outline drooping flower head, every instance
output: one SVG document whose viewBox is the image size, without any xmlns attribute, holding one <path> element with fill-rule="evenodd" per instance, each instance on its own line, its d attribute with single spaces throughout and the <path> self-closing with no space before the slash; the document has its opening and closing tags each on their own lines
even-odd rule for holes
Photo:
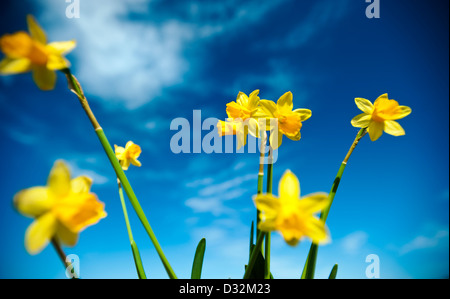
<svg viewBox="0 0 450 299">
<path fill-rule="evenodd" d="M 364 112 L 354 117 L 351 122 L 354 127 L 367 128 L 371 140 L 375 141 L 382 135 L 383 131 L 394 136 L 400 136 L 405 135 L 405 131 L 397 121 L 409 115 L 412 111 L 410 107 L 404 106 L 400 106 L 397 101 L 389 99 L 387 94 L 383 94 L 377 98 L 373 105 L 369 100 L 362 98 L 356 98 L 355 102 L 358 108 Z"/>
<path fill-rule="evenodd" d="M 255 90 L 248 96 L 240 91 L 235 101 L 233 101 L 227 104 L 226 112 L 228 116 L 228 121 L 218 121 L 217 126 L 219 136 L 230 135 L 237 135 L 237 149 L 238 149 L 245 145 L 247 140 L 247 135 L 250 133 L 253 137 L 259 137 L 257 118 L 262 117 L 260 114 L 259 105 L 260 99 L 258 95 L 260 90 Z"/>
<path fill-rule="evenodd" d="M 121 165 L 123 170 L 127 170 L 129 168 L 130 164 L 130 163 L 134 165 L 139 167 L 141 166 L 141 162 L 137 160 L 141 153 L 142 152 L 140 146 L 139 146 L 131 141 L 128 141 L 125 147 L 125 148 L 115 145 L 115 154 Z"/>
<path fill-rule="evenodd" d="M 94 193 L 90 193 L 90 188 L 93 181 L 88 177 L 82 176 L 72 179 L 68 167 L 64 162 L 59 160 L 55 162 L 47 181 L 47 186 L 38 187 L 34 187 L 22 190 L 15 195 L 13 200 L 15 208 L 23 215 L 35 218 L 34 222 L 30 225 L 26 231 L 25 238 L 25 248 L 31 254 L 37 254 L 45 247 L 52 238 L 56 238 L 59 241 L 69 246 L 74 246 L 77 242 L 79 233 L 87 227 L 96 223 L 106 216 L 103 203 L 99 201 Z"/>
<path fill-rule="evenodd" d="M 262 231 L 268 232 L 273 231 L 279 231 L 289 245 L 294 246 L 304 237 L 309 237 L 315 244 L 329 242 L 329 234 L 324 222 L 313 215 L 323 210 L 329 205 L 328 194 L 324 193 L 313 193 L 300 198 L 300 185 L 298 179 L 291 171 L 287 170 L 282 177 L 279 183 L 279 197 L 269 194 L 259 194 L 254 197 L 254 201 L 257 208 L 260 212 L 260 221 L 258 228 Z"/>
<path fill-rule="evenodd" d="M 293 96 L 291 92 L 287 92 L 278 99 L 277 104 L 269 100 L 260 100 L 260 110 L 267 119 L 277 119 L 277 127 L 271 127 L 270 142 L 272 148 L 277 149 L 282 143 L 283 134 L 290 139 L 296 141 L 300 140 L 301 136 L 300 131 L 302 127 L 302 122 L 310 118 L 312 114 L 311 110 L 307 109 L 297 109 L 293 110 Z"/>
<path fill-rule="evenodd" d="M 5 58 L 0 62 L 0 74 L 3 75 L 17 74 L 32 71 L 33 79 L 39 88 L 43 90 L 50 90 L 54 88 L 56 80 L 56 75 L 55 71 L 67 68 L 71 65 L 68 60 L 64 58 L 64 55 L 72 50 L 77 45 L 75 41 L 54 42 L 48 43 L 46 35 L 43 30 L 32 16 L 28 14 L 27 19 L 29 33 L 22 31 L 11 34 L 6 34 L 0 37 L 0 50 L 5 54 Z"/>
</svg>

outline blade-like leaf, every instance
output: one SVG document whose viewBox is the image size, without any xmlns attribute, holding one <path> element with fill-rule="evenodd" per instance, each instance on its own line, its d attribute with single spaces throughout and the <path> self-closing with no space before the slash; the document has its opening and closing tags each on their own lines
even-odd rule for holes
<svg viewBox="0 0 450 299">
<path fill-rule="evenodd" d="M 191 279 L 200 279 L 201 277 L 202 268 L 205 250 L 206 246 L 206 241 L 204 237 L 203 239 L 201 239 L 197 247 L 195 254 L 192 268 Z"/>
<path fill-rule="evenodd" d="M 146 279 L 145 271 L 144 270 L 141 259 L 139 251 L 137 246 L 133 239 L 131 242 L 131 244 L 132 252 L 134 257 L 136 269 L 137 269 L 139 279 Z"/>
<path fill-rule="evenodd" d="M 333 267 L 331 272 L 329 276 L 329 279 L 335 279 L 337 274 L 338 268 L 338 264 L 335 264 Z"/>
</svg>

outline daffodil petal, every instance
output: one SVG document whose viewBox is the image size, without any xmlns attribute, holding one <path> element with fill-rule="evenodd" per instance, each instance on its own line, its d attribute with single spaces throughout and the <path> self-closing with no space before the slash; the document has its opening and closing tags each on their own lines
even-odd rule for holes
<svg viewBox="0 0 450 299">
<path fill-rule="evenodd" d="M 382 135 L 384 128 L 385 127 L 384 122 L 380 122 L 372 121 L 369 126 L 368 129 L 368 131 L 371 141 L 375 141 Z"/>
<path fill-rule="evenodd" d="M 412 110 L 410 107 L 406 106 L 399 106 L 396 110 L 392 118 L 395 120 L 401 119 L 411 114 Z"/>
<path fill-rule="evenodd" d="M 290 170 L 286 170 L 281 179 L 279 183 L 279 197 L 282 204 L 286 204 L 290 202 L 296 202 L 299 200 L 300 194 L 300 184 L 298 179 Z"/>
<path fill-rule="evenodd" d="M 63 160 L 59 160 L 55 162 L 53 167 L 48 178 L 47 184 L 49 189 L 49 192 L 53 195 L 60 197 L 67 195 L 69 192 L 71 187 L 70 178 L 70 170 Z"/>
<path fill-rule="evenodd" d="M 355 98 L 355 102 L 358 108 L 364 112 L 364 113 L 371 114 L 373 111 L 374 107 L 372 103 L 368 100 L 363 98 Z"/>
<path fill-rule="evenodd" d="M 70 63 L 67 59 L 60 55 L 55 54 L 51 54 L 47 56 L 49 57 L 48 58 L 46 66 L 48 70 L 59 70 L 63 69 L 68 68 L 70 67 Z"/>
<path fill-rule="evenodd" d="M 66 227 L 62 225 L 58 225 L 57 227 L 56 234 L 57 239 L 63 243 L 64 245 L 71 246 L 71 247 L 76 245 L 77 243 L 79 234 L 71 231 Z"/>
<path fill-rule="evenodd" d="M 287 135 L 285 136 L 292 140 L 295 141 L 299 141 L 301 138 L 301 133 L 299 130 L 297 134 L 292 136 L 293 135 Z"/>
<path fill-rule="evenodd" d="M 260 106 L 260 110 L 262 111 L 261 115 L 265 115 L 268 118 L 277 118 L 275 117 L 275 113 L 277 110 L 277 105 L 275 102 L 268 100 L 260 100 L 259 102 Z"/>
<path fill-rule="evenodd" d="M 27 15 L 27 19 L 28 29 L 30 34 L 33 39 L 45 45 L 47 41 L 46 35 L 44 31 L 40 26 L 32 15 Z"/>
<path fill-rule="evenodd" d="M 302 122 L 308 120 L 312 115 L 312 111 L 308 109 L 304 109 L 300 108 L 301 109 L 297 109 L 293 110 L 293 112 L 298 113 Z"/>
<path fill-rule="evenodd" d="M 289 112 L 291 112 L 293 108 L 293 96 L 291 91 L 287 92 L 280 97 L 277 102 L 277 106 L 280 112 L 284 113 Z"/>
<path fill-rule="evenodd" d="M 39 253 L 48 243 L 55 233 L 57 228 L 57 220 L 53 214 L 49 212 L 37 218 L 27 229 L 25 235 L 25 247 L 28 252 L 33 255 Z"/>
<path fill-rule="evenodd" d="M 259 90 L 255 90 L 249 95 L 247 109 L 252 110 L 256 109 L 258 107 L 260 99 L 258 96 L 259 92 Z"/>
<path fill-rule="evenodd" d="M 324 222 L 323 221 L 312 216 L 310 218 L 305 221 L 306 226 L 305 231 L 305 235 L 307 236 L 311 239 L 313 243 L 322 245 L 330 242 L 330 238 L 328 230 Z"/>
<path fill-rule="evenodd" d="M 96 223 L 107 215 L 104 210 L 104 204 L 98 200 L 94 193 L 80 193 L 66 198 L 53 207 L 52 212 L 57 216 L 58 220 L 72 232 L 77 233 L 81 231 L 88 226 Z"/>
<path fill-rule="evenodd" d="M 384 131 L 388 134 L 395 136 L 401 136 L 405 135 L 405 132 L 401 125 L 398 122 L 391 120 L 384 122 Z"/>
<path fill-rule="evenodd" d="M 279 148 L 281 146 L 283 137 L 283 133 L 276 129 L 275 130 L 271 130 L 269 138 L 269 142 L 271 147 L 275 150 Z"/>
<path fill-rule="evenodd" d="M 248 118 L 244 123 L 244 125 L 248 127 L 248 133 L 252 136 L 258 138 L 259 138 L 260 134 L 259 129 L 259 125 L 257 120 L 253 118 Z"/>
<path fill-rule="evenodd" d="M 239 92 L 237 97 L 236 99 L 236 103 L 241 106 L 246 107 L 248 106 L 249 99 L 247 95 L 245 93 L 241 92 Z"/>
<path fill-rule="evenodd" d="M 134 164 L 132 165 L 140 167 L 142 165 L 141 162 L 135 159 L 130 159 L 131 164 Z"/>
<path fill-rule="evenodd" d="M 72 193 L 87 193 L 89 192 L 93 181 L 92 180 L 92 179 L 86 176 L 80 176 L 71 180 L 70 183 Z"/>
<path fill-rule="evenodd" d="M 25 58 L 17 58 L 19 59 L 9 58 L 7 57 L 0 61 L 0 74 L 3 75 L 8 75 L 22 73 L 26 72 L 31 70 L 31 63 L 29 59 Z"/>
<path fill-rule="evenodd" d="M 371 119 L 371 115 L 369 114 L 363 113 L 354 117 L 351 121 L 352 126 L 360 128 L 367 128 L 370 124 Z"/>
<path fill-rule="evenodd" d="M 300 200 L 298 204 L 300 209 L 305 213 L 309 214 L 313 214 L 321 211 L 327 207 L 329 206 L 328 194 L 323 192 L 316 192 L 318 193 L 313 193 L 300 198 Z"/>
<path fill-rule="evenodd" d="M 32 70 L 32 76 L 34 81 L 38 87 L 42 90 L 53 90 L 56 82 L 56 74 L 54 71 L 50 70 L 45 66 L 43 66 L 33 65 Z"/>
<path fill-rule="evenodd" d="M 17 210 L 19 212 L 23 215 L 35 218 L 45 213 L 50 210 L 53 204 L 54 200 L 48 196 L 48 187 L 34 187 L 23 190 L 19 192 L 15 195 L 13 200 L 14 206 Z"/>
<path fill-rule="evenodd" d="M 254 197 L 254 202 L 257 209 L 263 213 L 263 217 L 266 219 L 273 219 L 277 215 L 280 205 L 278 198 L 271 194 L 259 194 Z"/>
<path fill-rule="evenodd" d="M 68 53 L 73 50 L 76 46 L 76 41 L 74 40 L 69 41 L 55 42 L 54 42 L 47 44 L 47 48 L 49 48 L 54 54 L 63 55 Z"/>
</svg>

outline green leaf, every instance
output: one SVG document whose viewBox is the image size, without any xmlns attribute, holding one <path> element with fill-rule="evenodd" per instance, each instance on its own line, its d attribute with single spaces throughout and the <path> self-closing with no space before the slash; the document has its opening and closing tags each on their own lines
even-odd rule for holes
<svg viewBox="0 0 450 299">
<path fill-rule="evenodd" d="M 254 238 L 254 221 L 252 221 L 250 233 L 250 237 L 249 252 L 249 256 L 251 255 L 252 251 L 252 247 L 254 244 L 253 240 Z"/>
<path fill-rule="evenodd" d="M 191 279 L 200 279 L 201 277 L 202 268 L 205 250 L 206 246 L 206 241 L 204 237 L 203 239 L 201 239 L 197 247 L 195 254 L 192 268 Z"/>
<path fill-rule="evenodd" d="M 252 269 L 248 278 L 251 279 L 264 279 L 265 277 L 265 260 L 261 252 L 262 251 L 259 251 L 255 261 Z M 255 245 L 251 244 L 251 251 L 253 252 L 254 248 L 255 250 Z M 247 269 L 247 265 L 245 265 L 245 269 Z"/>
<path fill-rule="evenodd" d="M 329 279 L 335 279 L 337 274 L 338 268 L 338 264 L 335 264 L 333 267 L 331 272 L 329 276 Z"/>
<path fill-rule="evenodd" d="M 312 243 L 308 255 L 302 274 L 301 279 L 314 279 L 316 260 L 317 256 L 318 246 L 317 244 Z"/>
</svg>

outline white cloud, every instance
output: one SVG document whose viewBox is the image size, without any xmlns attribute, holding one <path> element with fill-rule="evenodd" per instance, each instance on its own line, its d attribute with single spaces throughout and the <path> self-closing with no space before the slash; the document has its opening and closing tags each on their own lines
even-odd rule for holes
<svg viewBox="0 0 450 299">
<path fill-rule="evenodd" d="M 365 232 L 361 231 L 357 231 L 348 235 L 341 240 L 340 241 L 340 245 L 344 252 L 348 254 L 355 254 L 359 253 L 362 248 L 367 244 L 368 238 L 368 234 Z"/>
<path fill-rule="evenodd" d="M 419 235 L 409 242 L 400 247 L 399 254 L 402 255 L 418 250 L 422 249 L 433 248 L 439 245 L 446 240 L 448 245 L 448 240 L 449 234 L 448 230 L 438 230 L 433 236 L 429 236 Z"/>
</svg>

